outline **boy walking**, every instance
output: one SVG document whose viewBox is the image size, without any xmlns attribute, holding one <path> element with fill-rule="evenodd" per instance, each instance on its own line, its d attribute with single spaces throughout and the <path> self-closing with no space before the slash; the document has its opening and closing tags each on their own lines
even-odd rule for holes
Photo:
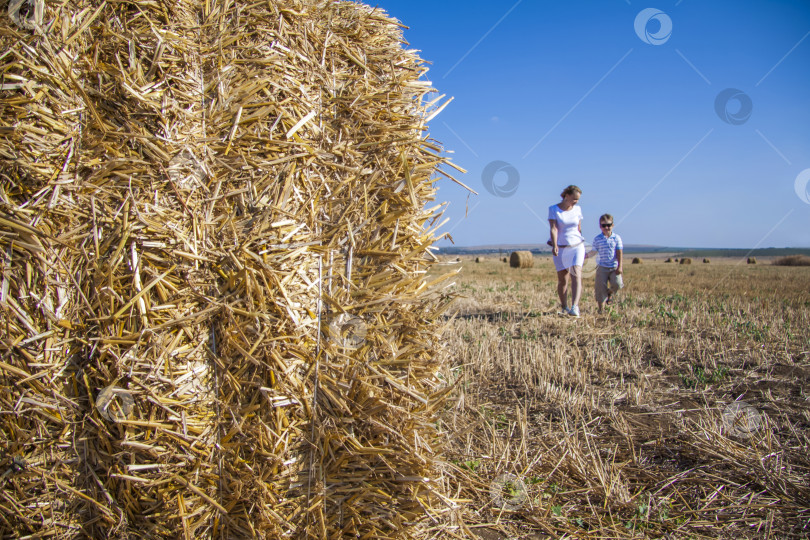
<svg viewBox="0 0 810 540">
<path fill-rule="evenodd" d="M 622 260 L 623 246 L 621 238 L 618 234 L 613 233 L 613 215 L 605 214 L 600 217 L 600 228 L 602 232 L 594 238 L 593 247 L 598 253 L 597 267 L 595 278 L 595 296 L 598 306 L 598 312 L 602 314 L 603 306 L 612 303 L 612 296 L 623 287 L 622 270 Z"/>
</svg>

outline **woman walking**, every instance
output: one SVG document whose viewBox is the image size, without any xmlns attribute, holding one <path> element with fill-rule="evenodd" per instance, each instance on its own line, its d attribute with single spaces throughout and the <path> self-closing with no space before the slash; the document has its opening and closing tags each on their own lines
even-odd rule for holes
<svg viewBox="0 0 810 540">
<path fill-rule="evenodd" d="M 562 201 L 549 207 L 550 242 L 554 262 L 558 277 L 557 290 L 562 307 L 563 314 L 568 314 L 574 317 L 580 317 L 579 304 L 582 286 L 581 281 L 585 252 L 584 238 L 581 231 L 581 224 L 583 217 L 581 210 L 577 205 L 582 192 L 580 188 L 574 185 L 570 185 L 561 192 Z M 569 309 L 568 301 L 569 277 L 570 275 L 571 304 Z"/>
</svg>

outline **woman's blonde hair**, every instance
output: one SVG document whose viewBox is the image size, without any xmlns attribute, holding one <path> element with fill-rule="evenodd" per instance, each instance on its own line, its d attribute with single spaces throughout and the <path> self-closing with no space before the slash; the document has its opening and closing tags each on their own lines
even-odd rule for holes
<svg viewBox="0 0 810 540">
<path fill-rule="evenodd" d="M 578 186 L 574 185 L 570 185 L 564 189 L 561 194 L 561 198 L 565 198 L 566 195 L 571 195 L 575 193 L 582 194 L 582 191 Z"/>
</svg>

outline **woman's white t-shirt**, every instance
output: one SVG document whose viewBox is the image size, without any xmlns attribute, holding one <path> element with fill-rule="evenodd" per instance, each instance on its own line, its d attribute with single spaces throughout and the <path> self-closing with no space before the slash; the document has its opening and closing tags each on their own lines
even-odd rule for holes
<svg viewBox="0 0 810 540">
<path fill-rule="evenodd" d="M 548 219 L 556 221 L 557 235 L 557 240 L 558 246 L 571 246 L 579 244 L 583 242 L 584 238 L 579 231 L 579 225 L 583 218 L 582 212 L 580 207 L 575 205 L 570 210 L 564 211 L 556 204 L 549 207 L 549 212 Z"/>
</svg>

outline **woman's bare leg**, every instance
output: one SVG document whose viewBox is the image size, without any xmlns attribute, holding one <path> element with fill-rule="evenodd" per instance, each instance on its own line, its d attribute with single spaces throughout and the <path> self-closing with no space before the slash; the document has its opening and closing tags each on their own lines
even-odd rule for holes
<svg viewBox="0 0 810 540">
<path fill-rule="evenodd" d="M 567 300 L 568 284 L 568 275 L 569 273 L 567 269 L 565 269 L 557 272 L 558 281 L 557 286 L 557 290 L 561 305 L 564 310 L 568 308 Z"/>
<path fill-rule="evenodd" d="M 580 300 L 582 289 L 582 266 L 574 266 L 569 269 L 571 279 L 572 306 L 578 306 Z"/>
</svg>

